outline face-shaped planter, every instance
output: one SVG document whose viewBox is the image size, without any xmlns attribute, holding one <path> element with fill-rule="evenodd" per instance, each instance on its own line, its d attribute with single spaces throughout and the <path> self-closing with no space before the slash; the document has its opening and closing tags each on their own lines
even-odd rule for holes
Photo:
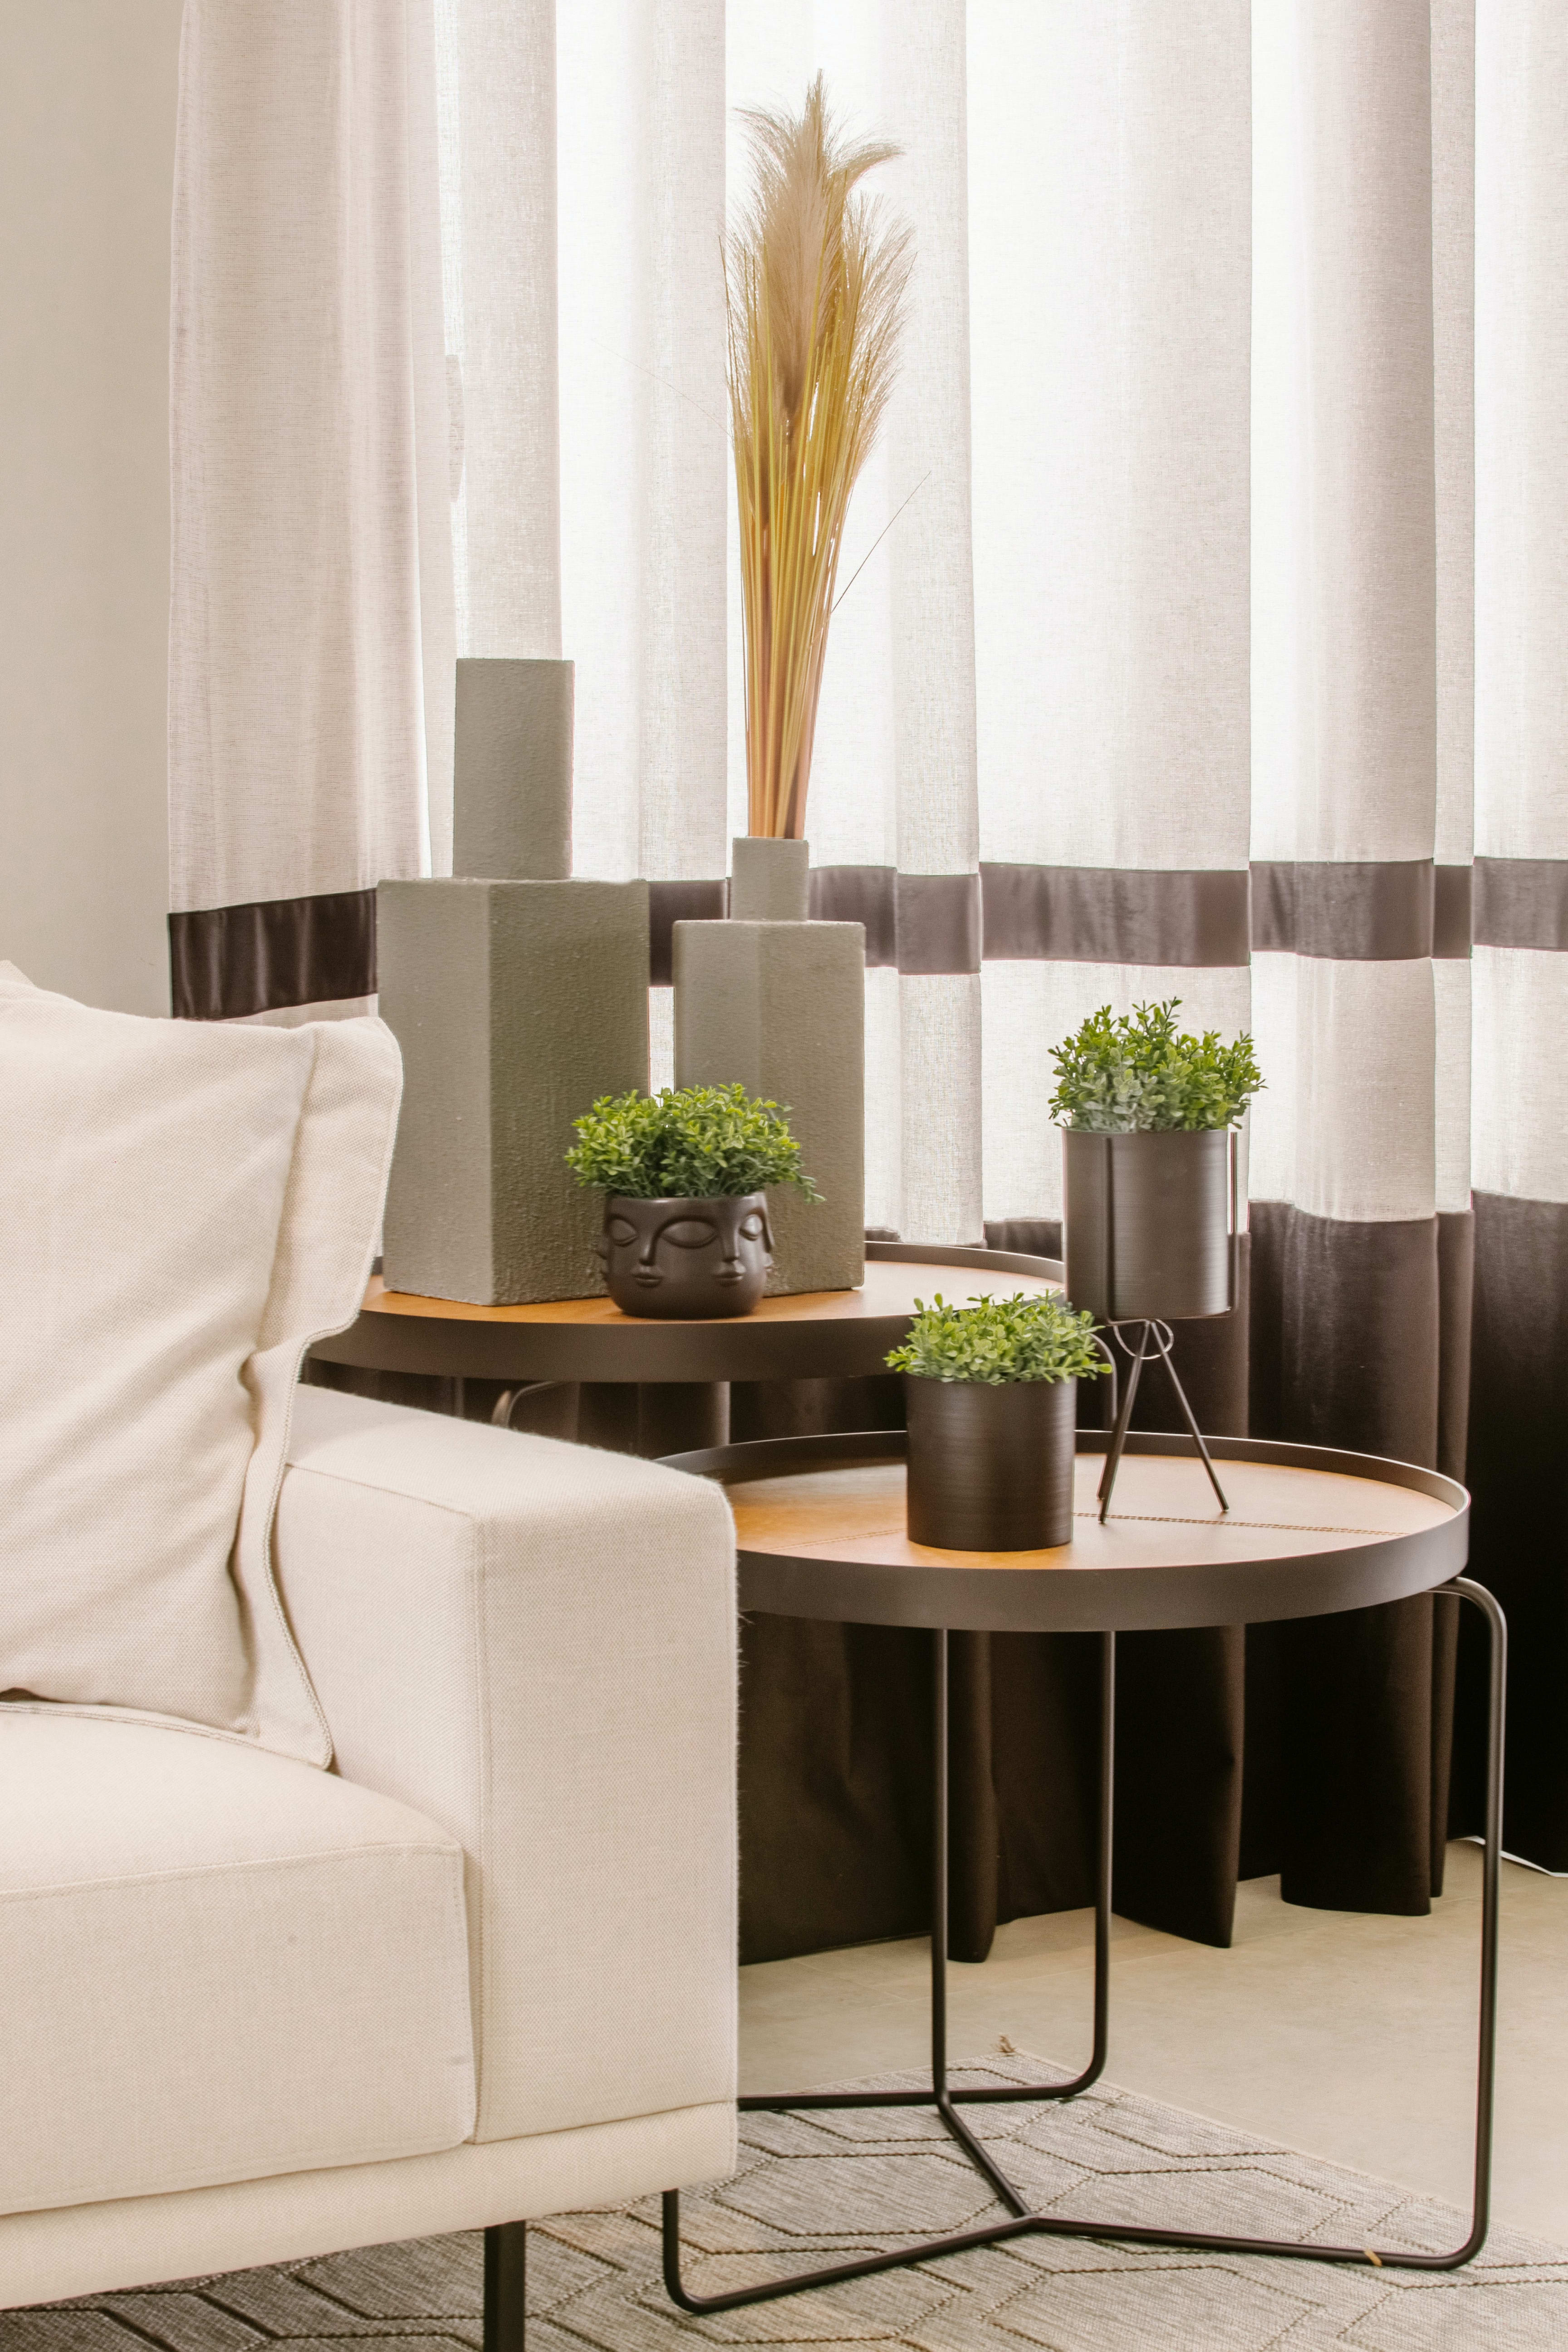
<svg viewBox="0 0 1568 2352">
<path fill-rule="evenodd" d="M 644 1318 L 707 1319 L 737 1317 L 750 1312 L 761 1299 L 772 1260 L 772 1236 L 763 1193 L 702 1199 L 641 1200 L 612 1195 L 606 1202 L 604 1232 L 599 1244 L 609 1297 L 626 1313 Z"/>
</svg>

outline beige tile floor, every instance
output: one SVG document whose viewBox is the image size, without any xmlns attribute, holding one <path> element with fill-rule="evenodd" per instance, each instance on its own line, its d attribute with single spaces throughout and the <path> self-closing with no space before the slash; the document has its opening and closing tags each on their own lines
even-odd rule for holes
<svg viewBox="0 0 1568 2352">
<path fill-rule="evenodd" d="M 1313 1911 L 1282 1904 L 1277 1879 L 1242 1885 L 1232 1949 L 1217 1951 L 1117 1920 L 1112 1950 L 1110 2078 L 1128 2087 L 1465 2206 L 1468 2205 L 1480 1851 L 1461 1843 L 1450 1848 L 1447 1894 L 1425 1920 Z M 1504 1864 L 1494 2211 L 1498 2220 L 1568 2245 L 1568 1882 Z M 927 2046 L 928 1945 L 902 1941 L 749 1967 L 742 1971 L 742 2089 L 772 2092 L 921 2063 Z M 1092 1918 L 1087 1910 L 1016 1922 L 1000 1930 L 988 1962 L 952 1969 L 950 2047 L 955 2059 L 982 2054 L 1003 2034 L 1021 2048 L 1072 2065 L 1088 2052 Z"/>
</svg>

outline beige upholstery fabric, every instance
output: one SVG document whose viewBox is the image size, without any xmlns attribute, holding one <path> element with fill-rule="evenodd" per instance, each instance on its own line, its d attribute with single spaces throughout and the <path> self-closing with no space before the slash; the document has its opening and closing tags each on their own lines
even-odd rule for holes
<svg viewBox="0 0 1568 2352">
<path fill-rule="evenodd" d="M 300 1391 L 275 1539 L 279 1585 L 347 1778 L 409 1803 L 462 1841 L 467 1852 L 479 2081 L 479 2138 L 483 2142 L 732 2099 L 735 2060 L 735 1633 L 732 1528 L 717 1487 L 641 1461 L 316 1391 Z"/>
<path fill-rule="evenodd" d="M 379 1022 L 359 1021 L 284 1030 L 154 1021 L 99 1012 L 33 988 L 10 966 L 0 966 L 0 1188 L 5 1230 L 0 1265 L 0 1473 L 7 1571 L 0 1587 L 0 1690 L 203 1723 L 324 1764 L 331 1749 L 270 1585 L 268 1538 L 298 1363 L 308 1339 L 352 1318 L 369 1271 L 400 1086 L 395 1045 Z"/>
<path fill-rule="evenodd" d="M 0 2308 L 236 2269 L 569 2210 L 613 2205 L 658 2189 L 691 2186 L 726 2175 L 735 2168 L 736 2117 L 732 2104 L 716 2104 L 521 2139 L 465 2146 L 432 2155 L 0 2219 Z"/>
<path fill-rule="evenodd" d="M 423 2153 L 459 2144 L 472 2127 L 474 2099 L 461 1850 L 419 1813 L 300 1762 L 201 1733 L 17 1707 L 0 1715 L 0 1983 L 5 1987 L 5 2130 L 0 2137 L 0 2211 L 14 2212 Z"/>
</svg>

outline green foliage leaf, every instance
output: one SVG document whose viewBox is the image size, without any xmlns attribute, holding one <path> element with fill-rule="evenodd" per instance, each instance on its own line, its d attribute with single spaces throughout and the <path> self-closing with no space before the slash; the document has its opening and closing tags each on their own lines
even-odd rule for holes
<svg viewBox="0 0 1568 2352">
<path fill-rule="evenodd" d="M 631 1199 L 715 1198 L 744 1195 L 780 1184 L 792 1184 L 814 1202 L 823 1198 L 801 1165 L 801 1150 L 787 1126 L 787 1107 L 749 1097 L 743 1086 L 738 1084 L 663 1090 L 652 1097 L 636 1091 L 601 1097 L 573 1124 L 579 1140 L 564 1156 L 579 1184 Z"/>
<path fill-rule="evenodd" d="M 1115 1016 L 1108 1004 L 1089 1016 L 1078 1032 L 1052 1052 L 1058 1082 L 1050 1108 L 1057 1124 L 1098 1133 L 1156 1129 L 1209 1130 L 1235 1125 L 1263 1084 L 1249 1034 L 1226 1045 L 1216 1030 L 1198 1035 L 1176 1032 L 1180 999 L 1139 1004 L 1131 1016 Z"/>
<path fill-rule="evenodd" d="M 991 1384 L 1097 1377 L 1109 1369 L 1092 1337 L 1096 1328 L 1091 1314 L 1078 1312 L 1054 1296 L 973 1297 L 967 1308 L 947 1304 L 938 1293 L 930 1306 L 919 1300 L 907 1341 L 886 1357 L 889 1368 L 925 1379 Z"/>
</svg>

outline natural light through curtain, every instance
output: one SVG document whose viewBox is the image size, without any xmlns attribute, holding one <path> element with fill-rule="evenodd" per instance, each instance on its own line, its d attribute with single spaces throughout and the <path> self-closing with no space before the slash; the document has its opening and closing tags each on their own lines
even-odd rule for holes
<svg viewBox="0 0 1568 2352">
<path fill-rule="evenodd" d="M 795 101 L 818 66 L 845 110 L 905 142 L 885 190 L 914 220 L 921 256 L 904 375 L 884 443 L 861 488 L 828 661 L 808 823 L 815 865 L 960 877 L 979 863 L 1106 875 L 1281 875 L 1300 936 L 1254 918 L 1252 943 L 1126 962 L 1084 940 L 992 938 L 982 972 L 874 970 L 868 977 L 870 1223 L 934 1239 L 978 1238 L 982 1221 L 1053 1217 L 1059 1206 L 1046 1046 L 1095 1002 L 1174 992 L 1194 1022 L 1258 1025 L 1270 1086 L 1255 1122 L 1253 1192 L 1328 1219 L 1409 1222 L 1468 1206 L 1469 959 L 1433 950 L 1430 922 L 1309 940 L 1308 897 L 1470 862 L 1470 238 L 1528 200 L 1529 121 L 1563 28 L 1522 1 L 1482 10 L 1482 146 L 1497 174 L 1472 194 L 1472 24 L 1464 0 L 1368 10 L 1349 0 L 1205 0 L 1176 12 L 1139 0 L 732 0 L 730 7 L 437 1 L 459 626 L 465 651 L 565 653 L 577 663 L 577 869 L 664 878 L 721 875 L 744 805 L 732 507 L 724 431 L 719 222 L 744 169 L 743 105 Z M 1532 833 L 1494 782 L 1481 823 L 1491 855 L 1550 856 L 1551 795 Z M 1534 280 L 1495 306 L 1493 403 L 1522 396 L 1508 327 L 1544 299 Z M 1517 536 L 1518 483 L 1482 483 L 1482 524 Z M 1484 1018 L 1522 982 L 1475 969 Z"/>
</svg>

